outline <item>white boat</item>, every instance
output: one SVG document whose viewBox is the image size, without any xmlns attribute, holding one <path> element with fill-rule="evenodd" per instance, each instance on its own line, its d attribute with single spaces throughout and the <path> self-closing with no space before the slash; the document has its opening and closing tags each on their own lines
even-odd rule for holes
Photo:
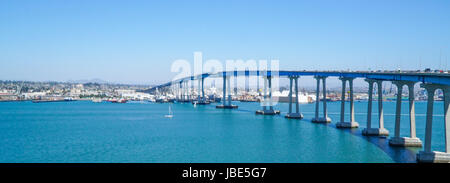
<svg viewBox="0 0 450 183">
<path fill-rule="evenodd" d="M 171 111 L 171 107 L 169 104 L 169 114 L 165 115 L 166 118 L 172 118 L 173 116 L 172 109 Z"/>
</svg>

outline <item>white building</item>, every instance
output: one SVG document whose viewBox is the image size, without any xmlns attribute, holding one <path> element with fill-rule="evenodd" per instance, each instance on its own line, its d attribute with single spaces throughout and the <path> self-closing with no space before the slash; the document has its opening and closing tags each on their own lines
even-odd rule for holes
<svg viewBox="0 0 450 183">
<path fill-rule="evenodd" d="M 46 94 L 46 92 L 32 92 L 30 93 L 22 93 L 22 95 L 23 95 L 25 99 L 32 99 L 45 96 Z"/>
</svg>

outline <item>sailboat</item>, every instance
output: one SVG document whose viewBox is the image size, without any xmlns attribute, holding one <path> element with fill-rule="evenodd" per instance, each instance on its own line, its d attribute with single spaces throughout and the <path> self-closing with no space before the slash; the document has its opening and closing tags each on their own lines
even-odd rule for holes
<svg viewBox="0 0 450 183">
<path fill-rule="evenodd" d="M 171 105 L 169 105 L 169 114 L 165 115 L 166 118 L 172 118 L 173 116 L 173 114 L 171 109 Z"/>
</svg>

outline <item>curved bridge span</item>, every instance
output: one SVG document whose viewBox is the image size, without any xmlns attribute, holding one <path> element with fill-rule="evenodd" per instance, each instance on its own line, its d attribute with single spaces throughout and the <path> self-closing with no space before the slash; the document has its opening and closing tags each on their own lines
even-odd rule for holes
<svg viewBox="0 0 450 183">
<path fill-rule="evenodd" d="M 274 75 L 280 77 L 305 76 L 313 76 L 336 77 L 365 78 L 370 79 L 387 80 L 392 81 L 396 80 L 401 81 L 411 81 L 429 83 L 446 85 L 450 85 L 450 74 L 438 73 L 413 73 L 391 72 L 363 72 L 365 71 L 358 72 L 336 71 L 291 71 L 283 70 L 281 71 L 227 71 L 215 73 L 205 73 L 194 76 L 191 76 L 171 81 L 164 84 L 158 85 L 152 88 L 153 89 L 169 86 L 175 83 L 183 82 L 191 80 L 197 80 L 203 78 L 214 77 L 214 78 L 226 76 L 270 76 Z"/>
<path fill-rule="evenodd" d="M 336 128 L 359 128 L 359 123 L 355 121 L 354 112 L 353 80 L 356 78 L 363 78 L 368 84 L 367 127 L 362 130 L 362 135 L 369 136 L 389 136 L 389 131 L 384 128 L 383 101 L 383 93 L 382 82 L 390 82 L 397 86 L 397 91 L 395 125 L 395 131 L 393 136 L 389 140 L 389 145 L 394 146 L 409 147 L 422 147 L 422 140 L 416 136 L 416 127 L 414 99 L 415 101 L 414 88 L 416 83 L 420 83 L 420 87 L 424 88 L 427 92 L 427 101 L 426 124 L 424 144 L 424 150 L 417 153 L 417 160 L 420 162 L 450 162 L 450 74 L 444 73 L 400 72 L 371 72 L 359 71 L 355 72 L 343 71 L 286 71 L 288 70 L 276 71 L 245 70 L 243 71 L 228 71 L 213 73 L 205 73 L 193 76 L 177 79 L 151 88 L 147 91 L 154 91 L 163 88 L 171 88 L 178 87 L 176 92 L 177 100 L 181 102 L 191 102 L 194 104 L 204 105 L 209 103 L 206 99 L 204 89 L 204 79 L 209 78 L 223 78 L 223 86 L 222 105 L 215 106 L 216 108 L 225 109 L 234 109 L 239 107 L 231 104 L 232 97 L 231 96 L 230 77 L 245 76 L 248 84 L 248 76 L 255 76 L 262 77 L 264 81 L 262 106 L 261 110 L 256 111 L 256 114 L 265 115 L 279 115 L 281 111 L 275 110 L 272 100 L 272 78 L 277 77 L 284 77 L 288 78 L 290 82 L 289 97 L 289 110 L 285 118 L 302 119 L 303 117 L 300 111 L 298 99 L 293 99 L 298 93 L 298 79 L 302 76 L 312 76 L 317 80 L 315 111 L 315 116 L 311 121 L 315 123 L 330 123 L 331 119 L 327 116 L 326 83 L 327 77 L 338 77 L 342 82 L 340 121 L 336 123 Z M 434 96 L 437 89 L 441 89 L 444 93 L 445 139 L 445 152 L 432 151 L 432 135 L 433 113 Z M 401 102 L 404 84 L 408 87 L 409 99 L 409 112 L 410 136 L 406 137 L 400 137 Z M 372 127 L 372 105 L 374 84 L 377 84 L 378 108 L 378 123 L 377 127 Z M 345 122 L 345 104 L 347 82 L 349 87 L 348 95 L 350 103 L 350 120 Z M 191 82 L 192 89 L 195 80 L 198 81 L 198 90 L 196 99 L 190 97 L 193 91 L 189 89 L 188 83 Z M 319 116 L 319 102 L 323 102 L 322 114 Z M 320 87 L 322 83 L 322 100 L 320 100 Z M 295 104 L 295 112 L 293 109 L 293 104 Z"/>
</svg>

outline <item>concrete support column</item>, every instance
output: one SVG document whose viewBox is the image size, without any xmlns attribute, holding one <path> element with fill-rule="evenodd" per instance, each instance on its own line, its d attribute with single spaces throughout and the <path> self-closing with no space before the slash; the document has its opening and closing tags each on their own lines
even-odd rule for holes
<svg viewBox="0 0 450 183">
<path fill-rule="evenodd" d="M 446 163 L 450 163 L 450 150 L 449 146 L 450 138 L 449 139 L 450 132 L 449 130 L 450 126 L 449 122 L 450 118 L 449 116 L 450 110 L 449 112 L 450 98 L 450 86 L 445 85 L 429 84 L 425 83 L 420 86 L 425 88 L 427 92 L 428 97 L 427 102 L 427 111 L 426 122 L 424 151 L 420 151 L 416 158 L 420 162 Z M 446 145 L 445 152 L 432 151 L 431 145 L 432 141 L 432 124 L 433 114 L 434 96 L 434 92 L 439 88 L 444 91 L 444 102 L 445 124 L 445 141 Z"/>
<path fill-rule="evenodd" d="M 223 76 L 223 92 L 222 103 L 224 107 L 226 104 L 226 76 Z"/>
<path fill-rule="evenodd" d="M 180 100 L 181 102 L 183 99 L 183 95 L 184 97 L 183 92 L 183 85 L 182 87 L 183 83 L 181 81 L 179 84 L 180 92 L 179 90 Z"/>
<path fill-rule="evenodd" d="M 232 106 L 231 105 L 232 98 L 231 95 L 231 90 L 230 77 L 226 77 L 227 82 L 227 86 L 228 100 L 228 105 Z"/>
<path fill-rule="evenodd" d="M 450 153 L 450 86 L 448 86 L 443 89 L 444 93 L 444 103 L 445 127 L 445 135 L 446 153 Z"/>
<path fill-rule="evenodd" d="M 171 84 L 167 87 L 165 87 L 169 90 L 167 91 L 166 92 L 166 93 L 175 95 L 175 91 L 173 85 Z"/>
<path fill-rule="evenodd" d="M 188 79 L 185 83 L 186 93 L 186 97 L 187 101 L 190 101 L 190 92 L 189 85 L 189 81 Z"/>
<path fill-rule="evenodd" d="M 184 82 L 181 82 L 181 86 L 179 87 L 181 87 L 181 91 L 182 95 L 181 96 L 181 100 L 184 101 L 185 99 L 185 91 Z"/>
<path fill-rule="evenodd" d="M 323 90 L 323 118 L 326 119 L 328 118 L 327 113 L 327 108 L 326 93 L 327 92 L 326 89 L 326 77 L 324 77 L 322 78 Z"/>
<path fill-rule="evenodd" d="M 345 101 L 346 93 L 345 95 L 346 89 L 346 80 L 347 82 L 346 78 L 340 78 L 340 79 L 342 82 L 341 100 L 341 108 L 340 121 L 343 122 L 345 121 Z"/>
<path fill-rule="evenodd" d="M 402 95 L 403 87 L 404 83 L 400 82 L 393 82 L 397 87 L 397 92 L 396 107 L 395 124 L 395 129 L 394 136 L 396 137 L 400 137 L 400 129 L 401 111 Z"/>
<path fill-rule="evenodd" d="M 396 111 L 395 124 L 395 133 L 394 137 L 390 138 L 389 141 L 389 145 L 393 146 L 412 147 L 421 147 L 422 143 L 420 139 L 416 138 L 415 131 L 415 125 L 414 102 L 414 83 L 416 82 L 406 81 L 393 81 L 393 82 L 397 87 Z M 409 90 L 410 113 L 410 119 L 411 137 L 401 137 L 400 135 L 401 123 L 401 110 L 402 100 L 403 86 L 408 84 Z"/>
<path fill-rule="evenodd" d="M 368 136 L 387 136 L 389 135 L 389 131 L 384 128 L 383 117 L 382 96 L 382 80 L 380 80 L 366 79 L 366 80 L 369 84 L 369 98 L 368 105 L 367 124 L 367 128 L 363 129 L 362 134 Z M 371 127 L 372 101 L 373 87 L 373 83 L 377 83 L 378 93 L 378 97 L 379 117 L 379 128 L 373 128 Z"/>
<path fill-rule="evenodd" d="M 415 113 L 415 106 L 414 102 L 415 98 L 414 91 L 414 86 L 415 82 L 409 82 L 411 83 L 407 84 L 409 92 L 409 109 L 410 127 L 410 137 L 412 138 L 416 138 L 416 130 Z"/>
<path fill-rule="evenodd" d="M 350 78 L 352 79 L 349 79 L 350 96 L 350 122 L 353 123 L 355 122 L 354 111 L 354 102 L 353 87 L 353 79 L 355 78 Z"/>
<path fill-rule="evenodd" d="M 175 88 L 173 84 L 170 85 L 171 91 L 171 92 L 175 97 L 176 98 L 177 97 Z"/>
<path fill-rule="evenodd" d="M 268 77 L 269 91 L 269 102 L 270 110 L 273 111 L 273 107 L 272 94 L 272 86 L 271 77 Z"/>
<path fill-rule="evenodd" d="M 248 93 L 249 91 L 249 75 L 247 75 L 247 71 L 248 72 L 247 70 L 245 77 L 245 92 Z"/>
<path fill-rule="evenodd" d="M 187 96 L 186 97 L 186 92 L 185 83 L 183 80 L 181 84 L 182 86 L 181 85 L 182 89 L 182 100 L 184 101 Z"/>
<path fill-rule="evenodd" d="M 293 76 L 289 77 L 290 81 L 290 85 L 289 102 L 289 111 L 287 115 L 284 117 L 288 118 L 297 119 L 302 119 L 303 117 L 304 116 L 300 113 L 299 106 L 299 101 L 298 103 L 299 98 L 298 91 L 298 76 Z M 292 112 L 293 94 L 293 82 L 294 80 L 295 89 L 295 93 L 296 99 L 295 103 L 296 105 L 296 109 L 295 113 Z"/>
<path fill-rule="evenodd" d="M 202 76 L 201 83 L 201 87 L 202 97 L 202 101 L 206 100 L 205 99 L 204 84 L 204 79 Z"/>
<path fill-rule="evenodd" d="M 187 89 L 186 91 L 187 87 L 186 89 L 186 83 L 184 80 L 182 83 L 183 91 L 182 89 L 183 93 L 183 96 L 182 100 L 185 101 L 186 101 L 187 95 L 186 96 Z"/>
<path fill-rule="evenodd" d="M 191 79 L 190 81 L 191 85 L 190 92 L 190 97 L 193 97 L 191 98 L 189 99 L 193 101 L 194 100 L 194 96 L 192 96 L 195 89 L 194 84 L 194 80 Z"/>
<path fill-rule="evenodd" d="M 317 80 L 316 89 L 316 98 L 315 113 L 315 119 L 319 119 L 319 105 L 320 99 L 319 101 L 320 87 L 320 77 L 317 77 L 316 75 L 315 79 Z"/>
<path fill-rule="evenodd" d="M 268 85 L 267 77 L 264 77 L 264 85 L 263 96 L 264 100 L 262 101 L 264 101 L 263 105 L 263 109 L 264 111 L 266 110 L 267 102 L 267 83 Z"/>
<path fill-rule="evenodd" d="M 185 93 L 185 85 L 184 87 L 185 83 L 183 82 L 181 83 L 182 91 L 182 100 L 184 101 L 186 96 Z"/>
<path fill-rule="evenodd" d="M 179 100 L 179 91 L 177 87 L 176 83 L 173 84 L 174 91 L 174 95 L 176 100 Z"/>
<path fill-rule="evenodd" d="M 316 100 L 316 105 L 315 118 L 312 119 L 312 122 L 319 123 L 327 123 L 331 122 L 331 120 L 327 115 L 326 96 L 326 76 L 315 76 L 315 77 L 317 81 Z M 322 81 L 323 87 L 322 85 L 323 93 L 323 117 L 319 117 L 319 99 L 320 91 L 319 93 L 320 87 L 320 79 L 322 79 Z"/>
<path fill-rule="evenodd" d="M 427 106 L 426 123 L 425 142 L 425 152 L 431 152 L 432 131 L 432 121 L 433 115 L 434 99 L 434 95 L 436 88 L 434 87 L 426 87 L 427 93 L 427 98 L 428 96 L 427 102 Z"/>
<path fill-rule="evenodd" d="M 198 79 L 198 85 L 197 88 L 198 88 L 197 92 L 198 90 L 197 95 L 198 96 L 197 99 L 199 103 L 201 100 L 201 81 L 202 80 Z"/>
<path fill-rule="evenodd" d="M 289 114 L 292 113 L 292 94 L 293 90 L 292 92 L 293 84 L 293 78 L 291 77 L 289 77 L 290 83 L 289 98 L 289 112 L 288 112 Z"/>
<path fill-rule="evenodd" d="M 259 71 L 257 71 L 258 73 L 256 77 L 257 81 L 257 86 L 256 91 L 257 89 L 258 96 L 261 96 L 259 83 L 260 83 L 259 81 L 260 77 L 259 75 Z"/>
<path fill-rule="evenodd" d="M 354 109 L 353 90 L 353 79 L 355 78 L 340 78 L 340 79 L 342 82 L 342 88 L 341 107 L 341 121 L 335 125 L 337 126 L 335 127 L 342 128 L 355 128 L 359 127 L 359 123 L 355 122 L 354 115 Z M 345 105 L 346 85 L 346 81 L 350 82 L 349 83 L 349 88 L 350 92 L 349 96 L 350 100 L 350 120 L 349 122 L 345 122 Z"/>
<path fill-rule="evenodd" d="M 272 93 L 272 87 L 271 76 L 265 76 L 264 79 L 264 97 L 263 110 L 257 110 L 256 113 L 257 114 L 267 115 L 271 115 L 280 114 L 280 111 L 273 110 Z M 269 110 L 267 110 L 267 100 L 269 103 Z M 269 93 L 267 95 L 267 90 L 268 90 Z M 267 89 L 267 84 L 269 88 Z"/>
<path fill-rule="evenodd" d="M 172 83 L 169 87 L 170 90 L 167 92 L 170 93 L 176 97 L 176 93 L 174 92 L 176 92 L 174 87 Z"/>
<path fill-rule="evenodd" d="M 296 98 L 296 114 L 300 114 L 299 107 L 299 98 L 298 83 L 298 77 L 296 77 L 294 78 L 295 82 L 295 86 Z"/>
<path fill-rule="evenodd" d="M 378 107 L 379 115 L 378 113 L 379 119 L 379 128 L 382 129 L 384 128 L 384 118 L 383 109 L 382 102 L 383 104 L 382 89 L 382 82 L 383 81 L 379 80 L 375 83 L 377 83 L 378 95 Z"/>
<path fill-rule="evenodd" d="M 215 108 L 228 109 L 235 109 L 239 107 L 236 105 L 232 105 L 231 103 L 232 97 L 231 99 L 230 78 L 224 75 L 223 78 L 223 92 L 222 105 L 215 106 L 217 107 Z M 228 92 L 228 105 L 227 103 L 226 96 Z"/>
<path fill-rule="evenodd" d="M 368 96 L 368 103 L 367 120 L 367 128 L 370 129 L 371 127 L 371 123 L 372 115 L 371 117 L 372 112 L 373 92 L 373 88 L 374 80 L 365 80 L 369 83 Z"/>
<path fill-rule="evenodd" d="M 171 86 L 173 91 L 173 94 L 176 100 L 178 99 L 178 92 L 176 84 L 172 84 Z"/>
<path fill-rule="evenodd" d="M 237 71 L 235 71 L 234 74 L 234 94 L 236 98 L 238 96 L 237 91 Z"/>
</svg>

